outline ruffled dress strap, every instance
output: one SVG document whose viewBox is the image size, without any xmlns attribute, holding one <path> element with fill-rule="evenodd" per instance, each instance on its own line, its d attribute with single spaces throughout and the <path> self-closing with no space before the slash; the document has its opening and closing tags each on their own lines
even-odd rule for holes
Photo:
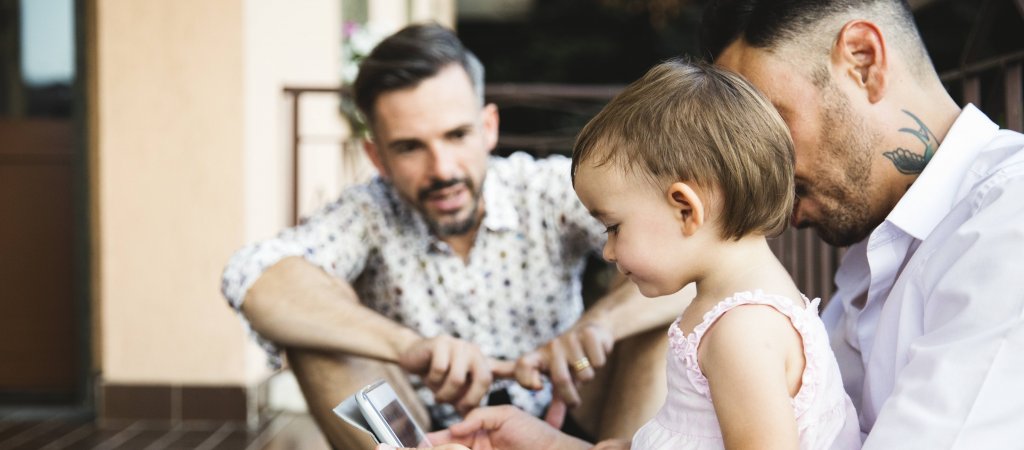
<svg viewBox="0 0 1024 450">
<path fill-rule="evenodd" d="M 678 327 L 679 319 L 670 327 L 669 333 L 670 347 L 675 355 L 682 360 L 686 368 L 686 374 L 695 389 L 710 401 L 711 397 L 708 382 L 701 370 L 697 354 L 700 343 L 707 331 L 722 315 L 736 307 L 744 305 L 763 305 L 770 306 L 790 319 L 793 326 L 801 337 L 804 346 L 805 366 L 802 376 L 800 388 L 792 400 L 797 418 L 809 408 L 824 377 L 822 371 L 829 355 L 830 349 L 821 347 L 829 345 L 827 339 L 822 339 L 820 334 L 825 330 L 816 329 L 820 299 L 809 300 L 801 295 L 802 305 L 785 296 L 764 293 L 760 290 L 737 293 L 721 301 L 704 314 L 703 319 L 688 336 Z"/>
</svg>

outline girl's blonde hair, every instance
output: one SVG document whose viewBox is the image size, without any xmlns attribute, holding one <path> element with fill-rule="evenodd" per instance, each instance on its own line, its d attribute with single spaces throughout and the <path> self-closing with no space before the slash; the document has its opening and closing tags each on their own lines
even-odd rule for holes
<svg viewBox="0 0 1024 450">
<path fill-rule="evenodd" d="M 738 75 L 711 65 L 680 60 L 670 60 L 656 66 L 614 98 L 583 129 L 577 138 L 572 155 L 572 175 L 574 180 L 579 166 L 585 162 L 594 166 L 616 164 L 628 173 L 639 175 L 658 186 L 677 181 L 691 182 L 709 192 L 716 186 L 722 195 L 712 203 L 720 205 L 719 220 L 723 239 L 739 238 L 750 233 L 775 235 L 783 231 L 791 216 L 794 200 L 794 147 L 788 129 L 777 111 L 759 91 Z"/>
</svg>

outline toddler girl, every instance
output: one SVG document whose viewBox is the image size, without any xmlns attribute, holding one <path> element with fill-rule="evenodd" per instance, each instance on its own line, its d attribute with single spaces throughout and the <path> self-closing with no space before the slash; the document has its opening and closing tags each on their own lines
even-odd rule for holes
<svg viewBox="0 0 1024 450">
<path fill-rule="evenodd" d="M 819 301 L 805 298 L 769 248 L 766 238 L 784 230 L 794 204 L 793 145 L 785 123 L 764 96 L 739 76 L 713 66 L 670 61 L 657 66 L 611 101 L 582 131 L 573 150 L 572 173 L 577 194 L 593 215 L 607 227 L 608 238 L 603 256 L 636 283 L 644 296 L 655 297 L 673 293 L 694 282 L 698 295 L 669 329 L 668 396 L 662 410 L 633 436 L 632 449 L 779 448 L 858 448 L 861 443 L 856 413 L 842 386 L 839 370 L 818 313 Z"/>
<path fill-rule="evenodd" d="M 673 293 L 695 282 L 697 295 L 669 330 L 668 396 L 662 409 L 627 442 L 605 441 L 593 448 L 672 449 L 855 449 L 861 446 L 857 415 L 846 393 L 818 311 L 819 302 L 803 296 L 769 248 L 765 237 L 783 231 L 794 205 L 794 147 L 784 122 L 764 97 L 739 76 L 709 65 L 670 61 L 657 66 L 611 101 L 582 131 L 573 150 L 572 173 L 576 193 L 593 215 L 606 226 L 608 237 L 603 256 L 636 283 L 642 293 L 651 298 Z M 431 436 L 433 442 L 451 443 L 440 448 L 587 449 L 592 445 L 558 432 L 526 413 L 508 406 L 476 409 L 461 423 Z"/>
</svg>

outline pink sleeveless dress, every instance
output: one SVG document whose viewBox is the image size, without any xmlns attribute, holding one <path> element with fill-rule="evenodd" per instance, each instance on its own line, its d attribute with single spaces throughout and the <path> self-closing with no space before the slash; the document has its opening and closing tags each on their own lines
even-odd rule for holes
<svg viewBox="0 0 1024 450">
<path fill-rule="evenodd" d="M 633 437 L 631 449 L 724 449 L 722 434 L 711 399 L 708 382 L 698 365 L 697 350 L 701 340 L 708 328 L 726 312 L 740 305 L 769 305 L 788 318 L 802 338 L 806 363 L 802 378 L 802 385 L 792 401 L 798 429 L 801 449 L 858 449 L 861 445 L 857 415 L 851 401 L 843 388 L 837 363 L 830 347 L 826 330 L 818 315 L 819 299 L 809 302 L 803 297 L 806 307 L 802 307 L 786 297 L 756 292 L 741 292 L 723 300 L 704 315 L 703 320 L 689 335 L 684 335 L 678 326 L 678 320 L 669 327 L 670 348 L 668 354 L 668 392 L 665 404 L 653 419 L 644 425 Z"/>
</svg>

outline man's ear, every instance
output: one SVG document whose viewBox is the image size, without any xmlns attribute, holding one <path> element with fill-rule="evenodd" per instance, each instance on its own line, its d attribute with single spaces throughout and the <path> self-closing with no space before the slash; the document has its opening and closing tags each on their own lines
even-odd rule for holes
<svg viewBox="0 0 1024 450">
<path fill-rule="evenodd" d="M 889 73 L 888 69 L 887 48 L 884 37 L 880 29 L 874 23 L 864 20 L 854 20 L 845 24 L 839 32 L 831 57 L 834 71 L 839 77 L 848 77 L 856 86 L 864 91 L 870 103 L 876 103 L 884 97 L 888 82 Z"/>
<path fill-rule="evenodd" d="M 688 183 L 679 181 L 671 184 L 667 191 L 667 199 L 671 207 L 677 212 L 681 230 L 685 236 L 689 237 L 696 233 L 704 223 L 705 219 L 705 211 L 703 202 L 697 193 Z"/>
<path fill-rule="evenodd" d="M 485 105 L 482 111 L 482 129 L 484 134 L 485 144 L 488 151 L 489 152 L 495 148 L 498 141 L 499 121 L 498 107 L 492 103 Z"/>
<path fill-rule="evenodd" d="M 377 171 L 383 178 L 389 178 L 389 173 L 382 161 L 382 157 L 379 152 L 380 149 L 378 148 L 373 140 L 368 138 L 369 139 L 363 139 L 363 145 L 364 151 L 367 156 L 375 167 Z"/>
</svg>

